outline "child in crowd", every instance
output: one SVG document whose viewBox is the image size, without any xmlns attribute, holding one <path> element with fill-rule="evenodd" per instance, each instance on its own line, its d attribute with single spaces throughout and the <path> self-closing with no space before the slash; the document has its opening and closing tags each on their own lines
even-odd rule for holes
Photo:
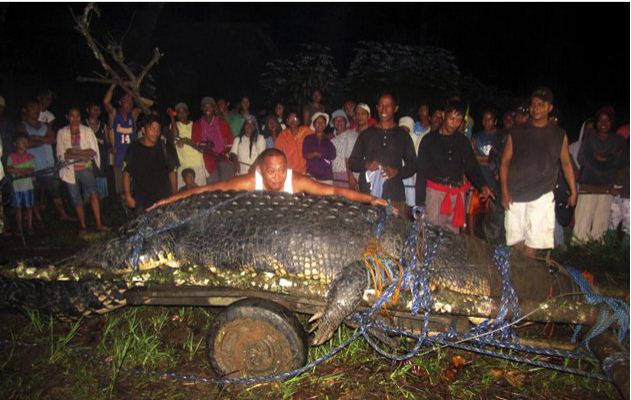
<svg viewBox="0 0 631 400">
<path fill-rule="evenodd" d="M 16 133 L 15 140 L 16 152 L 10 154 L 7 160 L 8 173 L 12 175 L 14 194 L 12 201 L 12 207 L 14 207 L 16 212 L 17 232 L 20 237 L 23 233 L 23 217 L 22 208 L 25 208 L 25 214 L 27 234 L 31 235 L 34 233 L 32 225 L 33 208 L 35 204 L 33 178 L 31 175 L 35 169 L 35 157 L 27 152 L 28 144 L 28 135 L 21 133 Z"/>
<path fill-rule="evenodd" d="M 197 183 L 195 181 L 196 176 L 195 171 L 191 168 L 185 168 L 181 173 L 184 184 L 185 185 L 181 187 L 178 192 L 182 192 L 186 190 L 198 187 Z"/>
</svg>

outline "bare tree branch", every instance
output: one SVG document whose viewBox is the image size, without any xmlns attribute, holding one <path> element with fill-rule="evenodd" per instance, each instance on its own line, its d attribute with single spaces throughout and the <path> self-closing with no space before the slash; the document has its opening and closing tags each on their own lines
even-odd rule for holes
<svg viewBox="0 0 631 400">
<path fill-rule="evenodd" d="M 93 12 L 99 15 L 98 9 L 94 3 L 89 3 L 84 10 L 83 15 L 79 17 L 73 14 L 73 18 L 76 24 L 75 27 L 85 38 L 95 57 L 100 63 L 103 68 L 115 79 L 121 80 L 116 71 L 112 69 L 99 49 L 91 34 L 89 25 L 91 17 L 91 13 Z"/>
<path fill-rule="evenodd" d="M 127 75 L 130 81 L 135 82 L 137 78 L 131 70 L 124 62 L 124 55 L 122 45 L 110 45 L 110 53 L 115 62 L 116 62 Z"/>
<path fill-rule="evenodd" d="M 118 81 L 113 79 L 101 78 L 87 77 L 79 76 L 78 78 L 77 76 L 77 81 L 83 83 L 93 83 L 112 84 L 120 82 Z"/>
<path fill-rule="evenodd" d="M 155 48 L 153 57 L 150 61 L 144 68 L 139 77 L 137 81 L 137 87 L 139 87 L 146 75 L 153 66 L 158 63 L 163 54 L 161 54 L 158 48 Z"/>
<path fill-rule="evenodd" d="M 85 39 L 93 54 L 99 62 L 106 73 L 102 74 L 94 73 L 99 77 L 78 77 L 77 80 L 81 82 L 108 84 L 116 83 L 119 87 L 131 96 L 144 113 L 148 114 L 150 111 L 140 93 L 140 87 L 142 82 L 153 66 L 157 64 L 162 56 L 158 48 L 154 49 L 153 57 L 145 66 L 139 75 L 134 74 L 133 70 L 126 64 L 122 44 L 111 44 L 106 48 L 96 41 L 90 30 L 90 23 L 93 15 L 100 16 L 100 11 L 94 3 L 89 3 L 85 8 L 82 15 L 75 15 L 71 8 L 70 12 L 75 22 L 75 29 L 80 32 Z M 127 79 L 123 79 L 107 60 L 104 51 L 106 51 L 111 58 L 120 69 L 126 74 Z"/>
</svg>

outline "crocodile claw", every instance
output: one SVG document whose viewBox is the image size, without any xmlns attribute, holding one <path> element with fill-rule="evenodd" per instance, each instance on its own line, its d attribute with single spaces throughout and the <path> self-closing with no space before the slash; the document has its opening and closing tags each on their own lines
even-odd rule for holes
<svg viewBox="0 0 631 400">
<path fill-rule="evenodd" d="M 323 316 L 323 311 L 317 311 L 308 321 L 308 323 L 311 323 L 319 319 Z"/>
<path fill-rule="evenodd" d="M 308 322 L 314 322 L 309 331 L 310 333 L 316 331 L 310 342 L 311 345 L 319 345 L 324 343 L 330 339 L 335 331 L 348 316 L 356 309 L 360 302 L 364 291 L 368 283 L 366 276 L 365 268 L 360 262 L 356 262 L 345 267 L 334 279 L 327 295 L 327 301 L 324 310 L 316 313 Z"/>
</svg>

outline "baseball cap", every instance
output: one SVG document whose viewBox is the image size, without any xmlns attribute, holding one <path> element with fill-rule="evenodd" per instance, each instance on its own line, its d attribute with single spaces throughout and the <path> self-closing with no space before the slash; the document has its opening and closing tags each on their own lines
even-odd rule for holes
<svg viewBox="0 0 631 400">
<path fill-rule="evenodd" d="M 528 114 L 529 114 L 529 105 L 528 105 L 524 103 L 517 106 L 515 111 L 517 112 L 515 113 Z"/>
<path fill-rule="evenodd" d="M 553 103 L 554 98 L 552 93 L 550 89 L 546 87 L 539 87 L 532 93 L 531 98 L 536 97 L 548 103 Z"/>
<path fill-rule="evenodd" d="M 370 107 L 365 103 L 360 103 L 355 106 L 364 110 L 368 113 L 369 117 L 371 114 Z"/>
<path fill-rule="evenodd" d="M 211 97 L 207 96 L 203 98 L 202 99 L 200 105 L 200 106 L 209 105 L 216 105 L 216 103 L 214 99 Z"/>
<path fill-rule="evenodd" d="M 178 102 L 174 107 L 175 110 L 178 111 L 181 109 L 184 109 L 188 111 L 189 109 L 187 104 L 182 102 Z"/>
</svg>

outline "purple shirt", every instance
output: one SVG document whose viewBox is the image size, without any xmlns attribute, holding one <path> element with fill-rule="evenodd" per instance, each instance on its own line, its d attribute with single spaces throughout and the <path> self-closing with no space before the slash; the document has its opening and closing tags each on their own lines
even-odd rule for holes
<svg viewBox="0 0 631 400">
<path fill-rule="evenodd" d="M 318 139 L 316 134 L 306 136 L 303 143 L 303 156 L 306 160 L 306 173 L 318 180 L 333 180 L 332 161 L 336 156 L 336 151 L 334 146 L 328 138 L 324 137 L 319 141 Z M 322 155 L 319 158 L 307 159 L 305 155 L 311 152 L 318 152 Z"/>
</svg>

